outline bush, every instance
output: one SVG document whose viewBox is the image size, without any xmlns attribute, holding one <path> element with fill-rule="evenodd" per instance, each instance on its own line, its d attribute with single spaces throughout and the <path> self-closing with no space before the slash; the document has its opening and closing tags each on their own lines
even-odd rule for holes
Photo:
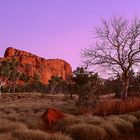
<svg viewBox="0 0 140 140">
<path fill-rule="evenodd" d="M 25 85 L 17 85 L 15 91 L 16 93 L 21 92 L 37 92 L 44 93 L 48 93 L 48 89 L 47 85 L 44 84 L 39 81 L 32 81 L 34 82 L 23 84 Z"/>
<path fill-rule="evenodd" d="M 88 109 L 90 114 L 92 108 L 94 108 L 96 106 L 97 102 L 97 97 L 99 94 L 100 89 L 101 85 L 101 80 L 96 72 L 94 75 L 92 71 L 88 71 L 87 68 L 81 67 L 77 67 L 77 68 L 73 73 L 73 79 L 72 79 L 75 84 L 75 91 L 78 95 L 78 101 L 76 102 L 76 106 L 78 109 L 79 111 L 79 108 L 84 107 Z"/>
</svg>

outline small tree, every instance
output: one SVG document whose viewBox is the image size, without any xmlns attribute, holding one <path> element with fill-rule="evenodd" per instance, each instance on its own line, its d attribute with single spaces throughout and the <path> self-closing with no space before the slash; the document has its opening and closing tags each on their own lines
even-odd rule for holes
<svg viewBox="0 0 140 140">
<path fill-rule="evenodd" d="M 36 72 L 33 77 L 33 80 L 36 81 L 40 81 L 41 77 L 40 79 L 40 74 Z"/>
<path fill-rule="evenodd" d="M 15 87 L 17 83 L 17 79 L 18 80 L 20 76 L 20 72 L 18 70 L 19 62 L 14 58 L 10 59 L 5 59 L 0 62 L 0 77 L 1 81 L 0 79 L 1 86 L 7 83 L 9 83 L 9 91 L 11 91 L 11 87 L 15 93 Z"/>
<path fill-rule="evenodd" d="M 96 28 L 96 34 L 98 39 L 97 42 L 96 47 L 92 47 L 84 50 L 83 53 L 83 58 L 85 63 L 89 66 L 99 65 L 101 67 L 106 69 L 110 72 L 108 73 L 116 74 L 121 77 L 120 78 L 122 83 L 122 98 L 125 99 L 127 98 L 129 83 L 129 81 L 131 77 L 131 71 L 135 69 L 140 63 L 140 21 L 137 17 L 131 21 L 122 17 L 117 17 L 113 16 L 109 21 L 103 20 L 102 21 L 102 25 Z"/>
<path fill-rule="evenodd" d="M 49 81 L 48 86 L 51 93 L 58 93 L 63 91 L 64 81 L 62 78 L 63 77 L 54 76 L 53 75 Z"/>
<path fill-rule="evenodd" d="M 18 70 L 18 66 L 20 65 L 18 60 L 14 58 L 9 60 L 9 66 L 10 64 L 9 68 L 10 72 L 8 79 L 9 83 L 10 83 L 9 88 L 9 92 L 15 92 L 15 89 L 20 78 L 21 74 L 22 73 Z"/>
<path fill-rule="evenodd" d="M 20 80 L 21 73 L 15 69 L 15 70 L 12 71 L 9 77 L 10 83 L 11 81 L 12 88 L 12 92 L 15 93 L 15 91 L 19 78 Z M 9 89 L 9 92 L 11 92 L 11 86 Z"/>
<path fill-rule="evenodd" d="M 78 67 L 74 72 L 73 80 L 75 83 L 75 90 L 77 93 L 79 97 L 77 104 L 76 102 L 77 106 L 94 107 L 96 103 L 96 101 L 98 94 L 98 87 L 100 83 L 100 81 L 97 73 L 93 74 L 93 72 L 86 71 L 88 70 L 87 69 L 82 67 Z"/>
<path fill-rule="evenodd" d="M 6 83 L 6 82 L 8 79 L 10 73 L 9 69 L 9 65 L 7 61 L 5 60 L 3 61 L 1 61 L 0 64 L 0 94 L 1 92 L 2 85 L 3 87 Z"/>
<path fill-rule="evenodd" d="M 20 77 L 20 80 L 24 81 L 27 85 L 30 81 L 31 79 L 32 78 L 25 73 L 22 73 Z"/>
<path fill-rule="evenodd" d="M 122 88 L 121 82 L 119 78 L 113 79 L 115 78 L 109 78 L 105 80 L 104 79 L 104 83 L 102 88 L 105 95 L 106 94 L 115 93 L 115 96 L 119 98 L 120 98 L 121 95 L 120 95 Z"/>
</svg>

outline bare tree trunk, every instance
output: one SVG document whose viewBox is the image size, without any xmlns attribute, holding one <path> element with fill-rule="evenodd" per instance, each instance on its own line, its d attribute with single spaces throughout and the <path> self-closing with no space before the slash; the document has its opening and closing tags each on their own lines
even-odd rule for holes
<svg viewBox="0 0 140 140">
<path fill-rule="evenodd" d="M 2 90 L 1 92 L 2 86 L 0 83 L 0 97 L 2 92 Z"/>
<path fill-rule="evenodd" d="M 16 91 L 17 81 L 14 83 L 13 84 L 13 93 L 17 92 Z"/>
<path fill-rule="evenodd" d="M 16 87 L 14 84 L 13 89 L 13 93 L 15 93 L 15 89 Z"/>
<path fill-rule="evenodd" d="M 1 80 L 0 82 L 0 95 L 1 97 L 2 89 L 2 85 L 3 87 L 6 83 L 6 81 L 2 82 Z"/>
<path fill-rule="evenodd" d="M 12 92 L 11 91 L 11 83 L 10 81 L 9 86 L 8 93 Z"/>
<path fill-rule="evenodd" d="M 127 99 L 128 94 L 129 80 L 129 79 L 124 80 L 126 81 L 122 81 L 122 85 L 123 85 L 122 89 L 122 93 L 121 98 L 123 99 Z"/>
</svg>

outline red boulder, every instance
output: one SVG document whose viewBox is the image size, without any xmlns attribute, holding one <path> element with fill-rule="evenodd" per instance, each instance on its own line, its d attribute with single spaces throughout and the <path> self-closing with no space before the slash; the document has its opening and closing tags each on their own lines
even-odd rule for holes
<svg viewBox="0 0 140 140">
<path fill-rule="evenodd" d="M 42 114 L 43 121 L 44 119 L 45 124 L 49 125 L 49 126 L 56 123 L 57 122 L 62 119 L 64 119 L 65 116 L 64 113 L 56 109 L 52 108 L 47 108 L 43 115 Z"/>
</svg>

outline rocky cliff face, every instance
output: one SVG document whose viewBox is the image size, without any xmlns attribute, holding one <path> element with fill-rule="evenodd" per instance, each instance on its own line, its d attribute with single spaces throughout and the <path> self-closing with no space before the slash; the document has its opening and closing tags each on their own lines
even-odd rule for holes
<svg viewBox="0 0 140 140">
<path fill-rule="evenodd" d="M 49 59 L 47 60 L 43 58 L 37 56 L 27 52 L 15 49 L 10 47 L 11 48 L 7 48 L 5 52 L 3 60 L 4 59 L 15 58 L 19 60 L 20 64 L 20 71 L 26 74 L 31 77 L 32 77 L 36 74 L 39 74 L 40 76 L 40 81 L 45 84 L 47 84 L 49 79 L 53 76 L 59 76 L 63 78 L 65 80 L 69 78 L 72 74 L 72 69 L 70 65 L 70 64 L 63 60 L 59 59 Z"/>
</svg>

